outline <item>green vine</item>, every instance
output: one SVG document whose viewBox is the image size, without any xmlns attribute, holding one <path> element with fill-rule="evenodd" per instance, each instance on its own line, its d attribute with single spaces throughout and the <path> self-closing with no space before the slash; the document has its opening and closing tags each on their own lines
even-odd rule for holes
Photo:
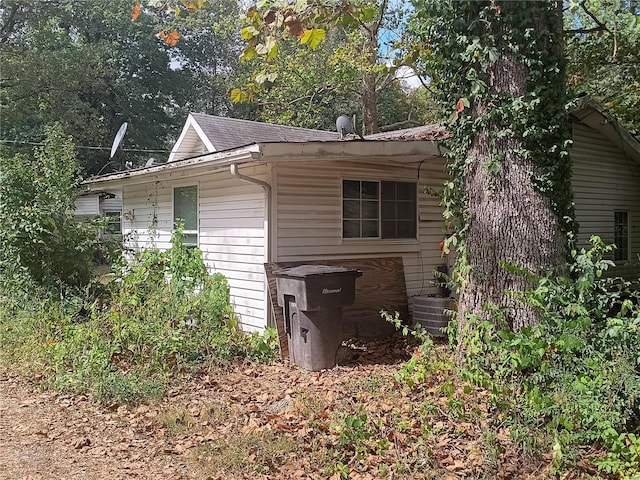
<svg viewBox="0 0 640 480">
<path fill-rule="evenodd" d="M 410 29 L 418 54 L 417 71 L 431 78 L 436 99 L 448 115 L 447 125 L 453 135 L 447 142 L 448 171 L 451 180 L 446 183 L 442 199 L 446 221 L 453 224 L 459 238 L 457 262 L 458 271 L 463 277 L 466 258 L 464 243 L 469 221 L 468 200 L 465 190 L 465 180 L 472 161 L 468 154 L 478 130 L 487 135 L 490 149 L 484 172 L 491 188 L 502 171 L 508 139 L 519 139 L 520 148 L 510 153 L 532 164 L 531 181 L 535 189 L 547 197 L 563 232 L 574 230 L 568 149 L 571 144 L 564 87 L 565 64 L 560 13 L 554 1 L 522 2 L 468 1 L 436 2 L 421 0 L 416 3 L 416 15 Z M 497 90 L 492 84 L 491 71 L 498 63 L 507 61 L 520 65 L 526 77 L 525 94 Z M 558 28 L 548 30 L 536 24 L 540 18 L 558 18 Z"/>
</svg>

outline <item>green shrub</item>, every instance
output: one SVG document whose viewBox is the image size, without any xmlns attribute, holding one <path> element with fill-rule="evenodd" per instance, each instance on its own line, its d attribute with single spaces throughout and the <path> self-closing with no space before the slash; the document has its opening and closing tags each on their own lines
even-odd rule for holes
<svg viewBox="0 0 640 480">
<path fill-rule="evenodd" d="M 571 460 L 567 453 L 582 445 L 595 445 L 608 449 L 610 453 L 602 467 L 616 473 L 640 472 L 640 458 L 631 459 L 620 453 L 621 438 L 628 444 L 638 444 L 634 440 L 640 426 L 640 311 L 638 292 L 633 290 L 630 283 L 620 278 L 605 278 L 604 273 L 612 263 L 603 257 L 613 249 L 594 236 L 591 250 L 573 251 L 573 262 L 560 271 L 536 279 L 536 287 L 523 299 L 538 308 L 543 316 L 540 325 L 515 333 L 499 327 L 503 325 L 500 311 L 495 312 L 496 322 L 473 323 L 464 372 L 468 378 L 493 389 L 496 398 L 509 408 L 510 416 L 518 428 L 543 429 L 555 443 L 556 459 Z"/>
<path fill-rule="evenodd" d="M 230 362 L 239 357 L 254 361 L 268 361 L 275 358 L 277 336 L 272 329 L 262 335 L 242 333 L 230 304 L 229 288 L 226 278 L 220 274 L 209 275 L 198 250 L 185 247 L 179 230 L 174 236 L 172 248 L 164 252 L 154 249 L 147 249 L 134 256 L 132 260 L 117 266 L 108 283 L 100 289 L 100 296 L 91 302 L 84 297 L 67 297 L 58 301 L 46 300 L 40 308 L 21 308 L 14 303 L 4 302 L 3 307 L 10 317 L 1 319 L 4 359 L 26 360 L 36 349 L 48 375 L 47 380 L 57 388 L 78 393 L 91 393 L 97 400 L 127 402 L 161 397 L 169 377 L 176 374 L 191 374 L 208 365 Z"/>
<path fill-rule="evenodd" d="M 94 222 L 80 222 L 74 218 L 77 183 L 76 175 L 78 168 L 73 143 L 64 135 L 60 126 L 56 125 L 47 129 L 43 147 L 37 147 L 31 155 L 17 155 L 11 158 L 0 157 L 0 251 L 0 293 L 9 294 L 20 292 L 32 295 L 34 288 L 53 297 L 65 293 L 70 289 L 85 288 L 91 277 L 93 255 L 98 245 L 98 225 Z"/>
</svg>

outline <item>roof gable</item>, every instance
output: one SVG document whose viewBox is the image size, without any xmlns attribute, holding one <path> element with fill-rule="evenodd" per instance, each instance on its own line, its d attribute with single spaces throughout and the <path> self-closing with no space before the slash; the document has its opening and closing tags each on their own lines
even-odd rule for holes
<svg viewBox="0 0 640 480">
<path fill-rule="evenodd" d="M 168 162 L 172 162 L 197 155 L 216 151 L 216 149 L 195 119 L 190 113 L 179 137 L 171 151 Z"/>
<path fill-rule="evenodd" d="M 293 143 L 316 141 L 335 141 L 339 139 L 337 132 L 332 132 L 273 124 L 195 113 L 190 113 L 181 134 L 172 150 L 168 161 L 171 162 L 201 154 L 233 149 L 253 144 L 278 142 Z"/>
<path fill-rule="evenodd" d="M 341 140 L 338 133 L 334 132 L 266 123 L 195 113 L 191 113 L 188 118 L 181 134 L 172 150 L 168 161 L 172 162 L 208 153 L 225 151 L 260 143 L 332 142 Z M 388 141 L 393 140 L 441 140 L 450 136 L 450 132 L 438 125 L 423 126 L 366 136 L 366 140 Z M 355 140 L 355 136 L 351 135 L 349 140 Z"/>
<path fill-rule="evenodd" d="M 578 99 L 576 107 L 570 112 L 574 120 L 591 128 L 599 132 L 613 144 L 617 146 L 623 153 L 640 164 L 640 141 L 626 129 L 608 112 L 597 102 L 587 95 Z"/>
</svg>

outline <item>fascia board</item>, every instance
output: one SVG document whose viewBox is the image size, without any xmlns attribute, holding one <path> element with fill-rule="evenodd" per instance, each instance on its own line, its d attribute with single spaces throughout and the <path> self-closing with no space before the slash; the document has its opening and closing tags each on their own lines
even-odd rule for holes
<svg viewBox="0 0 640 480">
<path fill-rule="evenodd" d="M 173 162 L 169 162 L 151 167 L 125 171 L 88 179 L 81 183 L 90 190 L 101 189 L 107 186 L 112 187 L 124 184 L 136 184 L 159 180 L 179 174 L 185 177 L 189 176 L 200 175 L 207 172 L 227 168 L 231 163 L 242 164 L 259 161 L 258 147 L 256 144 L 233 150 L 221 152 L 215 152 Z"/>
<path fill-rule="evenodd" d="M 336 142 L 274 143 L 260 143 L 260 158 L 266 162 L 273 161 L 310 161 L 333 160 L 355 160 L 370 161 L 376 159 L 392 159 L 396 161 L 413 162 L 420 162 L 426 157 L 441 156 L 437 141 L 340 141 Z"/>
</svg>

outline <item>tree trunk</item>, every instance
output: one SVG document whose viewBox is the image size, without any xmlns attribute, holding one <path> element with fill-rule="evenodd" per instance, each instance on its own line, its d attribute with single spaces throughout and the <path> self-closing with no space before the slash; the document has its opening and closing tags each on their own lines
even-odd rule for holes
<svg viewBox="0 0 640 480">
<path fill-rule="evenodd" d="M 377 99 L 376 76 L 375 68 L 377 64 L 378 46 L 378 38 L 377 29 L 372 29 L 367 32 L 367 41 L 365 46 L 369 63 L 365 66 L 362 78 L 362 100 L 364 133 L 366 134 L 373 134 L 379 132 L 377 105 Z"/>
<path fill-rule="evenodd" d="M 538 323 L 539 312 L 522 302 L 518 295 L 532 286 L 527 277 L 507 271 L 503 266 L 506 262 L 538 273 L 558 264 L 564 259 L 566 240 L 550 198 L 535 187 L 532 179 L 544 175 L 543 168 L 533 160 L 536 156 L 521 153 L 532 147 L 525 144 L 526 139 L 517 135 L 503 137 L 499 134 L 509 125 L 510 119 L 491 117 L 473 133 L 468 153 L 464 184 L 466 200 L 467 229 L 465 239 L 468 269 L 460 292 L 458 322 L 460 335 L 464 337 L 470 317 L 496 322 L 496 308 L 504 312 L 508 326 L 515 330 Z M 486 66 L 487 97 L 473 102 L 471 116 L 474 120 L 490 112 L 502 98 L 510 102 L 517 98 L 531 98 L 530 67 L 510 49 L 506 48 L 498 52 L 498 59 Z M 531 27 L 540 32 L 553 32 L 562 27 L 561 2 L 555 16 L 534 15 Z M 501 35 L 509 26 L 506 22 L 481 24 L 481 35 Z M 504 15 L 510 9 L 527 8 L 527 2 L 499 2 Z M 560 85 L 565 81 L 561 70 L 552 81 Z M 563 48 L 548 40 L 541 48 Z M 540 145 L 540 152 L 553 152 L 552 146 Z"/>
<path fill-rule="evenodd" d="M 370 134 L 379 133 L 377 106 L 376 75 L 371 73 L 364 73 L 362 81 L 362 102 L 363 114 L 364 134 L 368 135 Z"/>
</svg>

